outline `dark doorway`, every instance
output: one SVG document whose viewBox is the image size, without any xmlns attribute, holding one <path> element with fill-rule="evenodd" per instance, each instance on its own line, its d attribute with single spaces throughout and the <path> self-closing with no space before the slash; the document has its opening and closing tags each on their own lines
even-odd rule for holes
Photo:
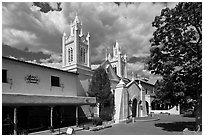
<svg viewBox="0 0 204 137">
<path fill-rule="evenodd" d="M 148 115 L 149 113 L 149 105 L 147 101 L 145 101 L 146 103 L 146 109 Z"/>
<path fill-rule="evenodd" d="M 133 99 L 132 106 L 132 117 L 136 117 L 137 111 L 137 99 L 135 99 L 137 98 Z"/>
<path fill-rule="evenodd" d="M 13 120 L 14 118 L 13 119 L 14 114 L 13 107 L 2 106 L 2 135 L 12 135 L 14 131 L 13 132 L 14 128 Z"/>
</svg>

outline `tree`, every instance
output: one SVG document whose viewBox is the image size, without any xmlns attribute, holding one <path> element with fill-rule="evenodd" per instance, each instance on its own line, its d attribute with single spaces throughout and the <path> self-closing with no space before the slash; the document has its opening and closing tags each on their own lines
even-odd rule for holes
<svg viewBox="0 0 204 137">
<path fill-rule="evenodd" d="M 156 16 L 153 22 L 152 21 L 152 26 L 157 29 L 154 31 L 152 39 L 150 39 L 151 46 L 150 53 L 150 59 L 148 62 L 149 69 L 152 73 L 162 75 L 163 79 L 161 84 L 157 93 L 161 99 L 165 99 L 170 98 L 176 103 L 181 102 L 187 98 L 191 98 L 195 100 L 201 95 L 202 91 L 202 2 L 194 2 L 183 2 L 177 4 L 173 9 L 166 8 L 162 9 L 160 16 Z"/>
<path fill-rule="evenodd" d="M 100 67 L 95 70 L 90 84 L 89 87 L 88 95 L 92 97 L 96 97 L 96 102 L 100 104 L 99 107 L 99 112 L 101 115 L 101 110 L 105 109 L 104 108 L 104 105 L 108 104 L 113 105 L 113 96 L 111 92 L 110 83 L 109 77 L 108 76 L 105 70 L 100 66 Z"/>
</svg>

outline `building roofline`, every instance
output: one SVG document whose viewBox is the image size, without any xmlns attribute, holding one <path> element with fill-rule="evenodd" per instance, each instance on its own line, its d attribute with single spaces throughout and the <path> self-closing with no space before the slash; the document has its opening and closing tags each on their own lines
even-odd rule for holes
<svg viewBox="0 0 204 137">
<path fill-rule="evenodd" d="M 33 63 L 20 60 L 7 57 L 3 56 L 2 55 L 2 59 L 5 59 L 18 62 L 26 64 L 33 65 L 39 67 L 50 69 L 63 72 L 67 73 L 76 74 L 74 75 L 78 75 L 80 74 L 76 72 L 72 72 L 59 69 L 46 66 L 38 64 Z"/>
<path fill-rule="evenodd" d="M 147 84 L 154 86 L 155 86 L 156 82 L 155 83 L 155 84 L 150 83 L 147 81 L 142 80 L 138 79 L 136 79 L 136 81 L 140 81 Z"/>
<path fill-rule="evenodd" d="M 12 93 L 2 93 L 2 105 L 5 106 L 10 106 L 35 105 L 55 105 L 86 105 L 95 104 L 96 102 L 96 98 L 94 97 L 89 97 L 75 96 L 71 96 L 53 95 L 46 95 L 34 94 L 30 94 Z"/>
<path fill-rule="evenodd" d="M 141 89 L 137 82 L 136 81 L 135 79 L 134 81 L 130 81 L 126 86 L 128 88 L 133 84 L 135 83 L 137 87 L 141 90 Z M 144 90 L 144 88 L 142 87 L 143 92 Z"/>
</svg>

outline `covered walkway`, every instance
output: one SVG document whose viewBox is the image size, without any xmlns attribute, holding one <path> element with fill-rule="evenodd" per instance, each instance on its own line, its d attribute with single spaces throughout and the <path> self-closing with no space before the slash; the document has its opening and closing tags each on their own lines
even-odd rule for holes
<svg viewBox="0 0 204 137">
<path fill-rule="evenodd" d="M 81 117 L 85 117 L 81 108 L 81 106 L 94 104 L 96 103 L 96 99 L 92 97 L 83 97 L 75 96 L 77 97 L 63 96 L 53 96 L 37 95 L 23 94 L 3 93 L 2 96 L 2 107 L 3 111 L 2 118 L 3 134 L 15 134 L 13 135 L 19 134 L 22 130 L 26 130 L 27 132 L 31 129 L 29 128 L 43 130 L 50 128 L 57 128 L 61 126 L 78 125 L 80 116 Z M 11 130 L 12 128 L 13 132 L 9 133 L 6 133 L 5 130 Z"/>
</svg>

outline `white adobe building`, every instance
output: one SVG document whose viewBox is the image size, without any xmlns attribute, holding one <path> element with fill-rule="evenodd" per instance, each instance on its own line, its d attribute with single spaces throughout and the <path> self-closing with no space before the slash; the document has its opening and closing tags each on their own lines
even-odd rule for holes
<svg viewBox="0 0 204 137">
<path fill-rule="evenodd" d="M 88 97 L 83 94 L 85 94 L 83 89 L 79 88 L 81 84 L 78 78 L 79 73 L 70 72 L 30 63 L 9 58 L 3 56 L 2 61 L 2 128 L 3 134 L 11 134 L 3 132 L 6 131 L 13 132 L 8 129 L 14 129 L 13 133 L 18 135 L 21 131 L 19 130 L 28 130 L 28 132 L 34 132 L 32 131 L 47 129 L 48 127 L 52 127 L 56 128 L 60 126 L 78 125 L 83 118 L 90 116 L 86 112 L 90 112 L 84 109 L 91 104 L 95 104 L 97 100 L 93 97 Z"/>
</svg>

